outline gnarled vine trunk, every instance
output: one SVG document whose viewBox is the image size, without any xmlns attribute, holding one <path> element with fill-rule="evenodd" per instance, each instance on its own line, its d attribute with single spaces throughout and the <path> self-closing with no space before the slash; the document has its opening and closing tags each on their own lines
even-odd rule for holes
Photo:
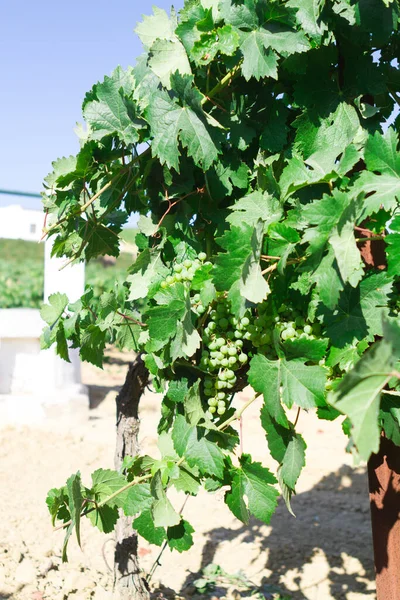
<svg viewBox="0 0 400 600">
<path fill-rule="evenodd" d="M 140 400 L 149 379 L 149 373 L 142 359 L 139 355 L 134 363 L 130 365 L 125 382 L 116 399 L 117 431 L 117 436 L 115 458 L 115 468 L 118 470 L 125 456 L 135 456 L 139 450 L 138 437 L 140 424 L 138 414 L 138 408 Z M 132 526 L 133 518 L 121 514 L 116 527 L 116 541 L 114 560 L 114 599 L 119 600 L 148 600 L 150 596 L 147 585 L 140 571 L 137 551 L 138 545 L 137 535 Z"/>
</svg>

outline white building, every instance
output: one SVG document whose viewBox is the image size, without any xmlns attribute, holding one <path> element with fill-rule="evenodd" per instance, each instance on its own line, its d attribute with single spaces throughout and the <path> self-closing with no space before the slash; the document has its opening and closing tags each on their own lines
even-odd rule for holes
<svg viewBox="0 0 400 600">
<path fill-rule="evenodd" d="M 26 209 L 19 205 L 14 204 L 4 207 L 0 207 L 0 238 L 19 239 L 30 241 L 40 241 L 42 234 L 42 230 L 44 223 L 44 213 L 40 210 Z"/>
</svg>

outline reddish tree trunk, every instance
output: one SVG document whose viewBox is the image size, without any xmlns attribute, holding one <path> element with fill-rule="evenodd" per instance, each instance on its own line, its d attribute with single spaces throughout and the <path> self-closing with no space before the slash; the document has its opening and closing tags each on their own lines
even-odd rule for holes
<svg viewBox="0 0 400 600">
<path fill-rule="evenodd" d="M 400 509 L 400 448 L 386 438 L 382 437 L 379 453 L 371 457 L 368 464 L 370 499 L 377 593 L 377 600 L 400 600 L 400 521 L 399 517 Z"/>
</svg>

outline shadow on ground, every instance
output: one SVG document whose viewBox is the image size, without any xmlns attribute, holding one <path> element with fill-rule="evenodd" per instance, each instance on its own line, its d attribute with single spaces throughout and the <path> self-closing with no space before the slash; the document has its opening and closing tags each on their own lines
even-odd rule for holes
<svg viewBox="0 0 400 600">
<path fill-rule="evenodd" d="M 296 519 L 289 514 L 282 501 L 271 521 L 271 529 L 269 535 L 265 526 L 254 520 L 248 525 L 234 530 L 222 527 L 214 529 L 208 533 L 202 555 L 202 568 L 214 562 L 218 548 L 222 541 L 240 539 L 240 544 L 255 544 L 265 556 L 264 569 L 272 572 L 270 577 L 263 576 L 262 584 L 274 584 L 295 600 L 325 599 L 327 593 L 336 600 L 344 600 L 355 593 L 366 599 L 376 598 L 373 589 L 374 571 L 367 477 L 365 470 L 356 470 L 344 465 L 340 470 L 325 477 L 309 491 L 300 494 L 293 499 L 292 504 Z M 194 580 L 200 577 L 198 573 L 190 576 L 183 587 L 182 594 L 186 594 Z"/>
</svg>

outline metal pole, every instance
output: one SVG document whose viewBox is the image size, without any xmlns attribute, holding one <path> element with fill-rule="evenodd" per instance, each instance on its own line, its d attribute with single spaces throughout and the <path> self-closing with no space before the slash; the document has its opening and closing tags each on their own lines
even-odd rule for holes
<svg viewBox="0 0 400 600">
<path fill-rule="evenodd" d="M 400 466 L 400 448 L 382 435 L 380 449 L 378 454 L 372 455 L 368 464 L 369 490 L 371 513 L 374 554 L 376 578 L 377 600 L 400 600 Z"/>
</svg>

